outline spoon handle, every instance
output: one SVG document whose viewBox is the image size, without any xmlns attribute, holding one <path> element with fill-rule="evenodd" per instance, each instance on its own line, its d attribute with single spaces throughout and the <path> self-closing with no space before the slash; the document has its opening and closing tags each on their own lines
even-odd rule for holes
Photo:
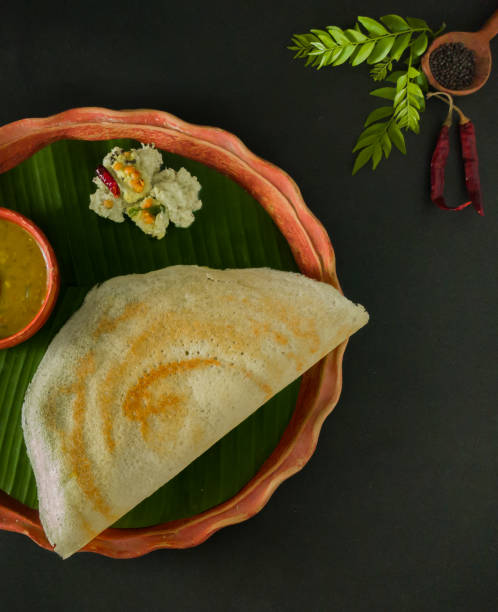
<svg viewBox="0 0 498 612">
<path fill-rule="evenodd" d="M 488 41 L 498 34 L 498 8 L 491 16 L 484 25 L 479 32 L 480 36 L 485 40 Z"/>
</svg>

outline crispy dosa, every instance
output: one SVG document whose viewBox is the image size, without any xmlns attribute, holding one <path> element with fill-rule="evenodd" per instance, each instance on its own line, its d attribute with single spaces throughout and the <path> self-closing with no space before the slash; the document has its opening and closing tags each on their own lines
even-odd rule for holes
<svg viewBox="0 0 498 612">
<path fill-rule="evenodd" d="M 216 270 L 194 266 L 174 266 L 142 275 L 115 277 L 90 291 L 80 309 L 71 317 L 51 343 L 36 372 L 25 397 L 22 418 L 25 441 L 37 482 L 40 518 L 48 539 L 63 559 L 71 555 L 174 476 L 268 400 L 367 322 L 368 316 L 363 307 L 354 305 L 329 285 L 298 274 L 265 269 Z"/>
</svg>

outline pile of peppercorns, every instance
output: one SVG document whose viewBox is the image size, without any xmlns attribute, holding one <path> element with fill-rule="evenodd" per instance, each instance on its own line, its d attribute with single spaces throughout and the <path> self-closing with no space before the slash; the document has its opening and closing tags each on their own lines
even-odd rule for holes
<svg viewBox="0 0 498 612">
<path fill-rule="evenodd" d="M 466 89 L 470 87 L 473 81 L 475 73 L 475 59 L 473 51 L 464 46 L 464 44 L 459 42 L 442 44 L 431 53 L 429 59 L 430 68 L 434 77 L 443 87 L 453 90 L 457 90 Z"/>
</svg>

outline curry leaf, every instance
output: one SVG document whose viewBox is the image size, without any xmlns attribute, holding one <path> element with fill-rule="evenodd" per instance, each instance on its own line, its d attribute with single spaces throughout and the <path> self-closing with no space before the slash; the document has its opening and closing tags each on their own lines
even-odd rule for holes
<svg viewBox="0 0 498 612">
<path fill-rule="evenodd" d="M 374 90 L 370 92 L 370 95 L 390 100 L 394 100 L 396 93 L 396 88 L 392 87 L 386 87 L 382 88 L 379 88 Z"/>
<path fill-rule="evenodd" d="M 422 29 L 426 29 L 430 31 L 430 29 L 428 25 L 424 20 L 417 18 L 410 17 L 406 17 L 406 21 L 409 25 L 411 28 Z"/>
<path fill-rule="evenodd" d="M 354 45 L 349 45 L 342 48 L 339 54 L 332 64 L 335 66 L 340 65 L 346 62 L 356 49 Z"/>
<path fill-rule="evenodd" d="M 314 29 L 310 31 L 320 40 L 320 42 L 327 48 L 331 48 L 336 46 L 336 44 L 328 32 L 322 30 Z"/>
<path fill-rule="evenodd" d="M 363 42 L 367 40 L 367 36 L 360 31 L 362 30 L 356 29 L 348 29 L 344 31 L 347 37 L 348 37 L 350 41 L 355 42 Z"/>
<path fill-rule="evenodd" d="M 427 34 L 424 32 L 418 36 L 412 44 L 412 51 L 415 56 L 421 56 L 425 51 L 427 47 L 428 41 Z"/>
<path fill-rule="evenodd" d="M 357 21 L 373 36 L 380 36 L 385 35 L 389 33 L 383 25 L 379 22 L 369 17 L 359 16 Z"/>
<path fill-rule="evenodd" d="M 327 29 L 330 34 L 338 45 L 342 45 L 349 44 L 350 40 L 343 31 L 342 29 L 336 26 L 331 26 L 327 28 Z"/>
<path fill-rule="evenodd" d="M 415 83 L 413 82 L 409 82 L 407 86 L 407 88 L 408 92 L 422 98 L 424 97 L 423 93 L 419 86 Z"/>
<path fill-rule="evenodd" d="M 393 32 L 398 32 L 403 31 L 411 29 L 409 25 L 402 17 L 394 14 L 389 14 L 391 15 L 386 15 L 380 18 L 380 21 L 388 28 Z"/>
<path fill-rule="evenodd" d="M 376 134 L 372 134 L 368 136 L 363 136 L 363 133 L 359 138 L 355 146 L 352 151 L 352 153 L 375 144 L 379 141 L 379 136 Z"/>
<path fill-rule="evenodd" d="M 399 71 L 394 71 L 390 74 L 387 76 L 386 81 L 390 82 L 397 83 L 399 77 L 407 73 L 403 70 L 397 70 Z"/>
<path fill-rule="evenodd" d="M 386 160 L 388 158 L 391 152 L 392 146 L 389 136 L 387 132 L 387 131 L 383 133 L 381 141 L 382 148 L 384 152 Z"/>
<path fill-rule="evenodd" d="M 364 44 L 359 48 L 352 61 L 352 65 L 355 66 L 363 62 L 370 54 L 373 50 L 376 44 L 373 40 Z"/>
<path fill-rule="evenodd" d="M 406 49 L 410 41 L 412 35 L 411 31 L 403 34 L 397 38 L 391 50 L 390 57 L 394 60 L 399 60 Z"/>
<path fill-rule="evenodd" d="M 370 71 L 370 75 L 374 81 L 380 81 L 384 80 L 388 77 L 388 73 L 392 70 L 392 60 L 388 57 L 383 60 L 373 65 Z"/>
<path fill-rule="evenodd" d="M 393 113 L 393 107 L 383 106 L 379 107 L 370 113 L 367 118 L 364 125 L 366 127 L 378 120 L 383 119 L 392 115 Z"/>
<path fill-rule="evenodd" d="M 382 158 L 382 153 L 383 149 L 381 144 L 377 144 L 374 148 L 372 158 L 372 169 L 375 170 Z"/>
<path fill-rule="evenodd" d="M 375 45 L 375 47 L 368 57 L 368 64 L 374 64 L 381 61 L 387 56 L 393 45 L 395 41 L 395 36 L 390 36 L 380 39 Z"/>
<path fill-rule="evenodd" d="M 428 82 L 426 77 L 424 73 L 420 72 L 418 76 L 415 78 L 414 82 L 416 82 L 424 93 L 424 94 L 427 93 L 428 89 Z"/>
<path fill-rule="evenodd" d="M 388 133 L 392 141 L 397 148 L 404 154 L 406 154 L 406 147 L 404 137 L 399 127 L 394 122 L 389 126 Z"/>
<path fill-rule="evenodd" d="M 406 100 L 407 96 L 407 92 L 406 88 L 402 88 L 398 90 L 393 101 L 393 105 L 395 108 L 399 106 L 401 102 Z"/>
<path fill-rule="evenodd" d="M 408 77 L 408 73 L 402 73 L 398 78 L 396 82 L 396 90 L 398 91 L 401 89 L 406 88 L 407 84 Z"/>
<path fill-rule="evenodd" d="M 360 168 L 364 166 L 371 158 L 374 151 L 374 147 L 370 146 L 370 147 L 365 148 L 359 152 L 357 156 L 353 167 L 352 174 L 356 174 Z"/>
</svg>

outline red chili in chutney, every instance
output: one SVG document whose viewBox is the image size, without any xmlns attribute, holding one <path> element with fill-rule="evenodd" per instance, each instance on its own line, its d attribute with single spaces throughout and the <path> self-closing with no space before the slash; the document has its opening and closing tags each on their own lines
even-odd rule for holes
<svg viewBox="0 0 498 612">
<path fill-rule="evenodd" d="M 111 192 L 115 197 L 119 197 L 121 192 L 118 183 L 110 173 L 103 165 L 99 165 L 96 169 L 97 176 L 102 182 Z"/>
</svg>

